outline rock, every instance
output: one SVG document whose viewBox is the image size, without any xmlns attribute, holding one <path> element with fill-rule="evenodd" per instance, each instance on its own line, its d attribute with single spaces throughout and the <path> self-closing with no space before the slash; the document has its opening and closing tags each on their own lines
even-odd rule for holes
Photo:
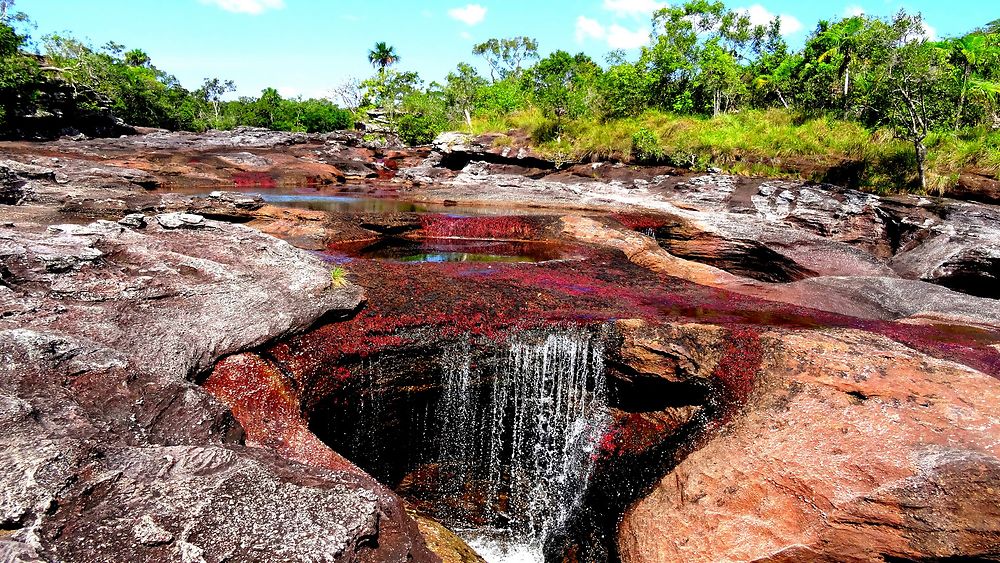
<svg viewBox="0 0 1000 563">
<path fill-rule="evenodd" d="M 133 534 L 136 540 L 141 544 L 148 547 L 153 547 L 171 542 L 175 539 L 172 534 L 158 525 L 156 523 L 150 515 L 146 514 L 140 518 L 138 522 L 133 529 Z"/>
<path fill-rule="evenodd" d="M 508 143 L 500 143 L 496 142 L 502 135 L 484 135 L 476 137 L 467 134 L 455 132 L 443 132 L 431 144 L 432 148 L 444 157 L 441 162 L 446 168 L 461 169 L 471 161 L 483 161 L 499 164 L 513 164 L 527 167 L 545 169 L 556 169 L 555 163 L 542 157 L 535 152 L 525 142 L 518 147 Z M 508 137 L 508 141 L 513 141 Z"/>
<path fill-rule="evenodd" d="M 1000 298 L 1000 215 L 1000 210 L 993 207 L 961 203 L 953 203 L 943 206 L 938 215 L 925 220 L 925 229 L 927 233 L 920 244 L 907 248 L 892 258 L 889 263 L 895 271 L 906 277 L 936 283 L 960 291 L 984 297 Z"/>
<path fill-rule="evenodd" d="M 626 511 L 618 536 L 621 559 L 627 563 L 661 561 L 844 561 L 960 559 L 992 559 L 1000 556 L 1000 511 L 994 501 L 1000 480 L 1000 452 L 995 437 L 1000 429 L 1000 381 L 964 367 L 930 358 L 871 334 L 846 330 L 762 335 L 767 350 L 756 393 L 746 411 L 659 481 L 653 491 Z M 865 358 L 864 366 L 857 366 L 856 358 Z"/>
<path fill-rule="evenodd" d="M 118 221 L 120 225 L 136 229 L 140 229 L 145 227 L 147 223 L 145 214 L 139 213 L 134 213 L 127 215 Z"/>
<path fill-rule="evenodd" d="M 205 226 L 205 221 L 203 216 L 194 214 L 184 213 L 166 213 L 157 215 L 156 219 L 160 226 L 167 229 L 186 228 L 200 228 Z"/>
<path fill-rule="evenodd" d="M 256 216 L 256 212 L 266 204 L 259 195 L 224 191 L 214 191 L 205 196 L 192 196 L 169 193 L 162 196 L 158 209 L 164 211 L 176 213 L 197 215 L 225 221 L 244 222 Z"/>
<path fill-rule="evenodd" d="M 244 227 L 198 219 L 204 230 L 166 229 L 157 222 L 138 232 L 111 222 L 61 226 L 40 232 L 22 229 L 0 229 L 0 259 L 5 273 L 0 302 L 11 305 L 0 319 L 0 451 L 0 517 L 5 529 L 0 551 L 7 559 L 83 561 L 113 560 L 125 553 L 143 560 L 218 559 L 432 561 L 418 530 L 396 497 L 353 468 L 333 469 L 299 465 L 272 452 L 243 446 L 243 431 L 230 412 L 191 381 L 226 355 L 245 350 L 307 327 L 329 311 L 352 311 L 362 298 L 355 287 L 332 288 L 328 268 L 290 245 Z"/>
<path fill-rule="evenodd" d="M 961 173 L 956 187 L 949 190 L 947 195 L 954 198 L 971 201 L 975 201 L 995 205 L 1000 204 L 1000 180 L 986 172 L 970 171 Z"/>
<path fill-rule="evenodd" d="M 0 205 L 22 205 L 30 196 L 29 191 L 25 189 L 26 183 L 20 176 L 6 168 L 0 167 Z"/>
<path fill-rule="evenodd" d="M 219 159 L 227 163 L 238 167 L 261 168 L 267 167 L 271 165 L 272 161 L 266 158 L 247 152 L 237 152 L 217 155 Z"/>
</svg>

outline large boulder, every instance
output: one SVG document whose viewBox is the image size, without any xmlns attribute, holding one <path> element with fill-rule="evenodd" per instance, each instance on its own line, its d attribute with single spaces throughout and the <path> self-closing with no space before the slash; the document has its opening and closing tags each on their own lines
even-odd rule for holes
<svg viewBox="0 0 1000 563">
<path fill-rule="evenodd" d="M 257 347 L 310 326 L 326 314 L 352 312 L 364 298 L 356 286 L 333 287 L 328 266 L 298 249 L 249 228 L 212 221 L 196 215 L 170 214 L 123 221 L 134 228 L 110 222 L 42 228 L 26 224 L 0 230 L 0 422 L 2 426 L 0 467 L 0 560 L 118 561 L 124 555 L 141 560 L 218 561 L 224 560 L 319 561 L 433 561 L 415 523 L 405 512 L 399 499 L 352 466 L 322 467 L 297 463 L 267 448 L 247 447 L 243 429 L 230 410 L 195 383 L 224 356 Z"/>
<path fill-rule="evenodd" d="M 622 560 L 628 563 L 680 561 L 769 561 L 994 560 L 1000 557 L 1000 511 L 994 499 L 1000 487 L 1000 450 L 996 438 L 1000 429 L 1000 381 L 965 367 L 929 357 L 884 338 L 848 329 L 822 332 L 766 333 L 760 338 L 765 351 L 756 390 L 746 407 L 702 447 L 687 457 L 624 514 L 617 539 Z"/>
</svg>

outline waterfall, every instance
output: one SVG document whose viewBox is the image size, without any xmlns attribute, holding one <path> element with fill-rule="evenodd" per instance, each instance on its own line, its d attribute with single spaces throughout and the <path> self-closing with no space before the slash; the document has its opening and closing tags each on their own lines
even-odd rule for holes
<svg viewBox="0 0 1000 563">
<path fill-rule="evenodd" d="M 467 341 L 446 353 L 443 369 L 443 394 L 433 414 L 439 434 L 440 491 L 444 497 L 473 498 L 482 511 L 475 519 L 486 524 L 470 528 L 457 521 L 451 525 L 490 561 L 541 561 L 545 540 L 562 527 L 582 499 L 591 473 L 594 449 L 607 424 L 602 338 L 578 327 L 545 333 L 527 332 L 511 337 L 494 373 L 488 377 L 475 368 Z"/>
</svg>

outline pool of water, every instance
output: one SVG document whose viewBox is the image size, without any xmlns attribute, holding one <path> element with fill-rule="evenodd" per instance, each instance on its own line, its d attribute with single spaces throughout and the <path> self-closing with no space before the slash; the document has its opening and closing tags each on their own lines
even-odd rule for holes
<svg viewBox="0 0 1000 563">
<path fill-rule="evenodd" d="M 284 207 L 338 213 L 433 213 L 466 216 L 486 216 L 520 214 L 542 213 L 542 210 L 520 209 L 514 210 L 503 206 L 492 207 L 416 202 L 397 199 L 338 193 L 330 193 L 312 188 L 273 188 L 263 189 L 255 186 L 254 188 L 230 188 L 223 191 L 240 193 L 260 197 L 268 204 Z M 170 191 L 187 195 L 205 197 L 218 190 L 190 189 L 183 188 Z"/>
<path fill-rule="evenodd" d="M 471 240 L 431 239 L 413 240 L 402 238 L 386 238 L 374 243 L 363 245 L 340 245 L 332 249 L 333 254 L 349 258 L 360 258 L 410 263 L 475 262 L 502 263 L 523 263 L 542 262 L 574 258 L 564 246 L 548 243 L 541 243 Z"/>
</svg>

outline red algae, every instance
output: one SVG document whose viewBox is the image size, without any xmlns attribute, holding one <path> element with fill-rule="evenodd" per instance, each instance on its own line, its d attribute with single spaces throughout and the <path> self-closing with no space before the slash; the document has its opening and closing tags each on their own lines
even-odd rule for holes
<svg viewBox="0 0 1000 563">
<path fill-rule="evenodd" d="M 360 472 L 358 468 L 335 452 L 312 433 L 302 415 L 297 394 L 286 379 L 274 365 L 254 354 L 243 354 L 227 358 L 218 363 L 203 387 L 209 393 L 228 406 L 245 430 L 248 444 L 269 447 L 296 461 L 310 465 L 337 470 Z"/>
<path fill-rule="evenodd" d="M 660 229 L 668 225 L 668 221 L 666 217 L 660 215 L 637 213 L 614 213 L 609 216 L 617 221 L 623 226 L 631 230 L 638 231 L 644 231 Z"/>
<path fill-rule="evenodd" d="M 273 177 L 269 174 L 265 172 L 238 172 L 233 174 L 233 182 L 235 187 L 240 188 L 249 188 L 253 187 L 268 188 L 276 188 L 277 184 Z"/>
<path fill-rule="evenodd" d="M 642 413 L 624 413 L 616 418 L 602 436 L 592 457 L 594 459 L 605 459 L 624 456 L 636 456 L 661 443 L 668 436 L 677 430 L 677 424 L 671 424 Z"/>
<path fill-rule="evenodd" d="M 763 360 L 763 351 L 759 331 L 752 327 L 739 327 L 731 330 L 722 356 L 712 375 L 720 388 L 720 393 L 723 405 L 732 408 L 745 404 L 752 394 L 755 382 Z"/>
<path fill-rule="evenodd" d="M 532 240 L 537 238 L 539 234 L 538 229 L 528 218 L 513 216 L 464 217 L 444 215 L 426 215 L 421 217 L 423 235 L 429 238 L 461 238 L 503 240 Z"/>
</svg>

